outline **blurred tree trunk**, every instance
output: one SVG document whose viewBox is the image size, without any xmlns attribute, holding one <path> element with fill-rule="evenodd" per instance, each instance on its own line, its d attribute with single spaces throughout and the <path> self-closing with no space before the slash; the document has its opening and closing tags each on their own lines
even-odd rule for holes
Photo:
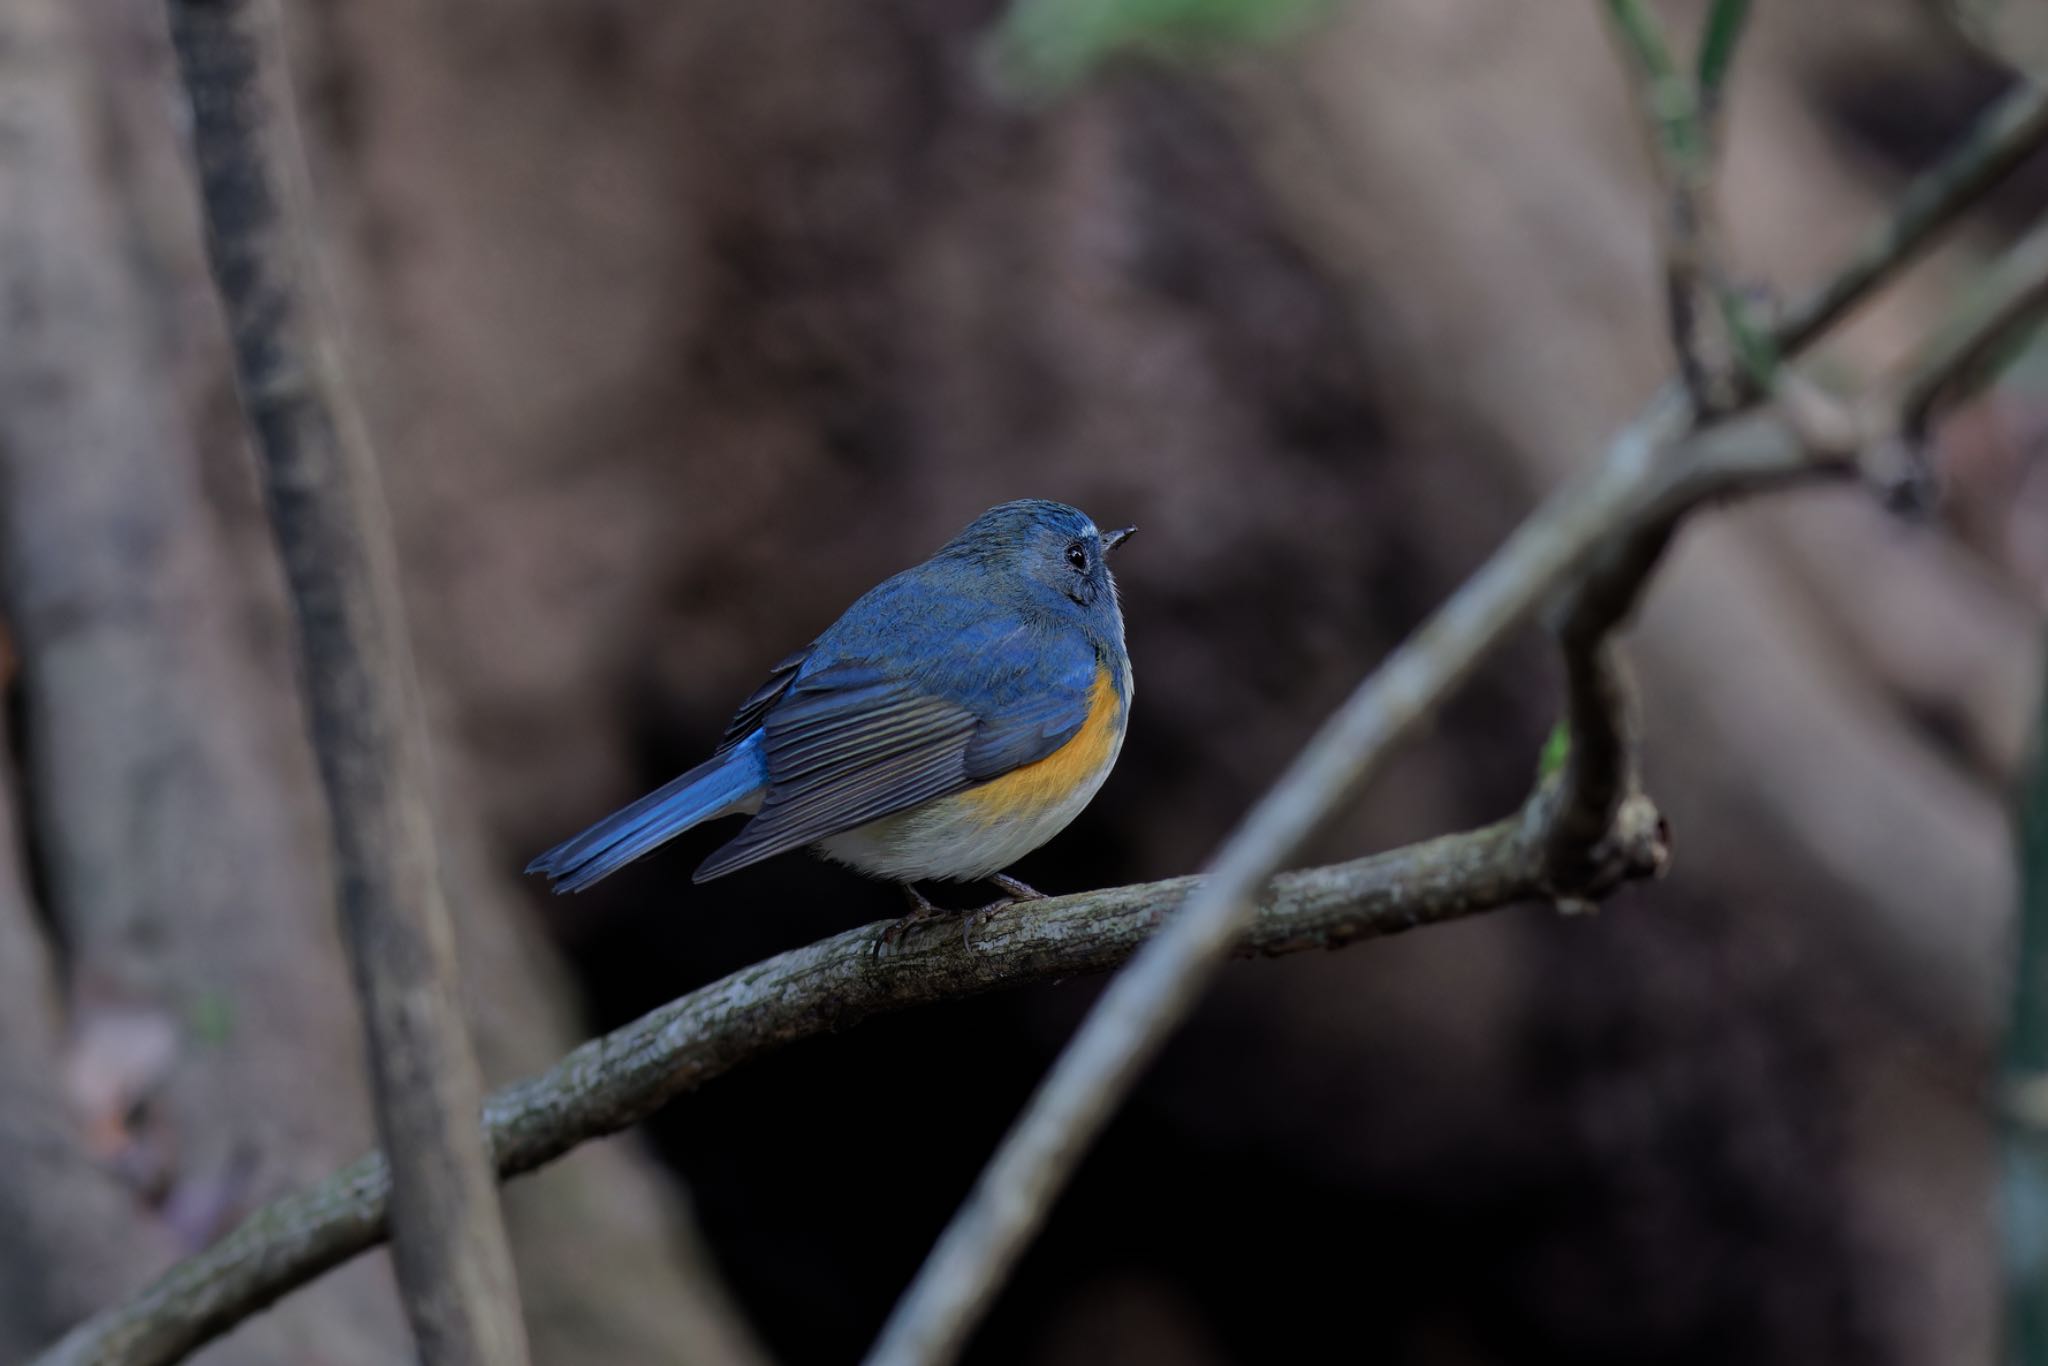
<svg viewBox="0 0 2048 1366">
<path fill-rule="evenodd" d="M 205 292 L 191 188 L 170 121 L 174 108 L 156 8 L 9 0 L 0 10 L 0 181 L 34 189 L 1 200 L 0 481 L 6 618 L 20 657 L 24 805 L 56 944 L 44 943 L 18 897 L 0 897 L 10 973 L 49 963 L 65 990 L 61 1027 L 44 981 L 6 994 L 25 1027 L 7 1029 L 8 1118 L 41 1134 L 64 1181 L 39 1180 L 35 1162 L 0 1167 L 7 1200 L 29 1229 L 62 1222 L 76 1255 L 0 1301 L 0 1341 L 26 1345 L 226 1224 L 254 1199 L 337 1166 L 370 1142 L 358 1032 L 334 929 L 318 806 L 283 626 L 285 608 L 229 391 L 220 323 Z M 624 1146 L 591 1153 L 520 1192 L 514 1211 L 539 1359 L 636 1361 L 729 1360 L 736 1350 L 679 1206 Z M 504 880 L 453 877 L 487 1065 L 499 1079 L 550 1060 L 578 1034 L 563 983 L 503 896 Z M 407 1349 L 381 1252 L 237 1332 L 205 1359 L 386 1363 Z M 65 1078 L 101 1109 L 83 1116 L 102 1147 L 51 1148 L 50 1135 L 79 1135 L 60 1093 Z"/>
</svg>

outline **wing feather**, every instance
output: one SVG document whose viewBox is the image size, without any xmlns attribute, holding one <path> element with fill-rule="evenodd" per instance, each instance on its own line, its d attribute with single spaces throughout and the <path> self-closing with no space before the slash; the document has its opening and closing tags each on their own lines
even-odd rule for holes
<svg viewBox="0 0 2048 1366">
<path fill-rule="evenodd" d="M 723 753 L 734 748 L 759 728 L 766 714 L 782 697 L 796 680 L 798 672 L 809 657 L 812 647 L 808 646 L 787 656 L 776 664 L 763 684 L 744 700 L 729 723 L 716 753 Z"/>
<path fill-rule="evenodd" d="M 957 643 L 948 656 L 909 679 L 870 659 L 848 659 L 809 669 L 809 652 L 790 657 L 740 710 L 732 725 L 754 719 L 761 735 L 768 790 L 756 817 L 696 871 L 697 881 L 707 880 L 935 799 L 960 792 L 1053 753 L 1076 734 L 1087 718 L 1095 672 L 1094 651 L 1086 645 L 1033 661 L 975 641 Z"/>
</svg>

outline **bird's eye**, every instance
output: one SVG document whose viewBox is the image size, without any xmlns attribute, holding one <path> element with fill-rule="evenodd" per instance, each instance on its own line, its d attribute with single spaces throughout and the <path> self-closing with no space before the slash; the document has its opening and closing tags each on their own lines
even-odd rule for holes
<svg viewBox="0 0 2048 1366">
<path fill-rule="evenodd" d="M 1066 551 L 1066 556 L 1070 565 L 1077 571 L 1085 571 L 1088 566 L 1088 558 L 1086 548 L 1079 542 L 1074 542 L 1069 545 Z"/>
</svg>

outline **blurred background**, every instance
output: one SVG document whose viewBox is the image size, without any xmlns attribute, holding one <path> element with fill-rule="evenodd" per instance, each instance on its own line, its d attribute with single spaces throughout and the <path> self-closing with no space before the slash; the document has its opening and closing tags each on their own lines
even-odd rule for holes
<svg viewBox="0 0 2048 1366">
<path fill-rule="evenodd" d="M 1118 559 L 1139 693 L 1123 761 L 1089 812 L 1018 874 L 1056 892 L 1189 872 L 1353 684 L 1557 482 L 1586 465 L 1670 371 L 1647 156 L 1597 5 L 1343 0 L 1193 61 L 1120 58 L 1071 83 L 1054 0 L 1008 15 L 995 0 L 505 0 L 486 6 L 298 0 L 287 5 L 329 284 L 386 474 L 437 749 L 441 826 L 478 1042 L 493 1085 L 740 965 L 901 909 L 895 890 L 797 856 L 696 888 L 688 872 L 729 830 L 706 829 L 578 899 L 551 899 L 517 871 L 533 853 L 700 759 L 770 664 L 997 500 L 1044 495 L 1144 531 Z M 1899 519 L 1848 487 L 1792 495 L 1695 524 L 1626 643 L 1646 702 L 1648 784 L 1675 827 L 1674 873 L 1582 919 L 1528 907 L 1340 953 L 1235 964 L 1114 1123 L 971 1349 L 973 1363 L 1948 1363 L 1992 1360 L 1999 1326 L 1991 1092 L 2014 883 L 2005 802 L 2028 741 L 2048 567 L 2048 365 L 2025 363 L 1938 433 L 1947 497 L 1933 517 Z M 160 5 L 141 0 L 0 0 L 0 436 L 0 565 L 15 841 L 0 871 L 0 1355 L 17 1360 L 280 1191 L 316 1179 L 372 1141 L 280 588 L 204 265 Z M 1099 984 L 1078 980 L 876 1021 L 757 1062 L 507 1192 L 535 1355 L 545 1363 L 735 1362 L 744 1336 L 785 1364 L 853 1361 Z M 1759 3 L 1733 82 L 1722 207 L 1734 255 L 1759 288 L 1802 291 L 2011 78 L 1916 0 Z M 1525 793 L 1559 701 L 1555 662 L 1534 631 L 1489 666 L 1315 854 L 1342 858 L 1502 815 Z M 368 1366 L 409 1350 L 383 1251 L 289 1298 L 197 1359 Z M 2048 200 L 2039 160 L 1822 353 L 1821 372 L 1854 383 L 1947 314 L 1978 267 Z"/>
</svg>

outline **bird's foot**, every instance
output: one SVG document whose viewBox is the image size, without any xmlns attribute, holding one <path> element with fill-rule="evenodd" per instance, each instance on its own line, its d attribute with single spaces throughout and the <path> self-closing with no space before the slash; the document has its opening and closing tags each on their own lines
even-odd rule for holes
<svg viewBox="0 0 2048 1366">
<path fill-rule="evenodd" d="M 970 948 L 972 931 L 988 924 L 999 912 L 1020 902 L 1048 899 L 1046 894 L 1007 874 L 997 873 L 986 880 L 1005 891 L 1005 895 L 967 914 L 963 928 L 963 943 Z"/>
<path fill-rule="evenodd" d="M 912 883 L 902 883 L 901 889 L 909 906 L 908 913 L 885 927 L 875 944 L 874 955 L 880 958 L 885 948 L 892 948 L 910 928 L 947 913 L 926 898 Z"/>
</svg>

